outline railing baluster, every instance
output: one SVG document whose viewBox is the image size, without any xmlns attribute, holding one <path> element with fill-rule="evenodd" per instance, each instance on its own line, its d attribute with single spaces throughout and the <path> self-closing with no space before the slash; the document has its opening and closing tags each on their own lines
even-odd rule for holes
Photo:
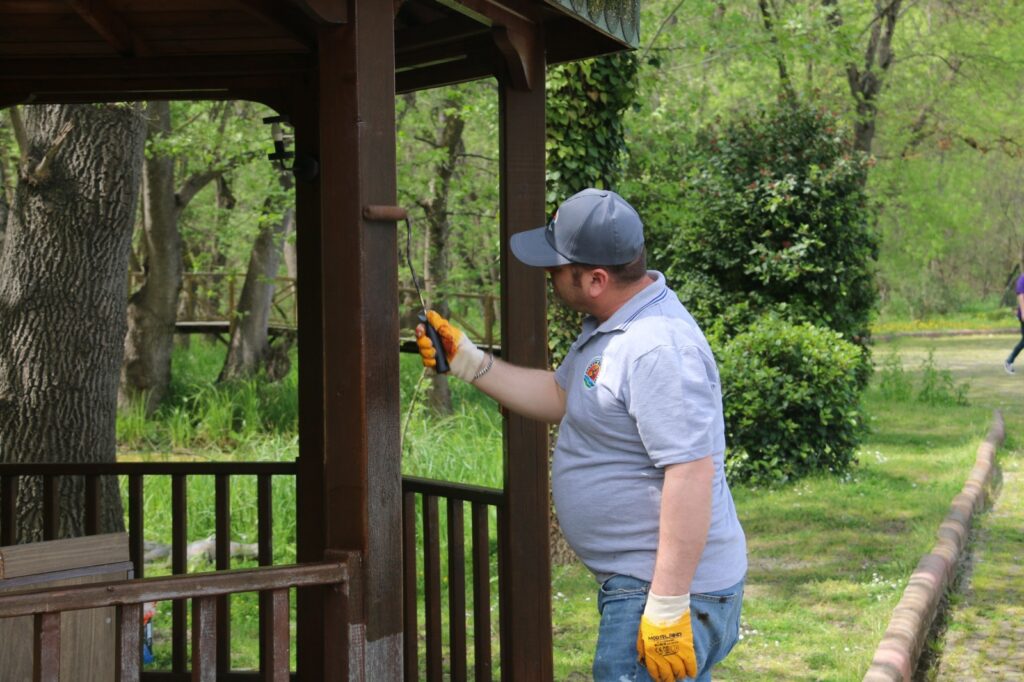
<svg viewBox="0 0 1024 682">
<path fill-rule="evenodd" d="M 101 510 L 101 489 L 100 484 L 101 478 L 97 475 L 85 475 L 85 535 L 95 535 L 99 533 Z"/>
<path fill-rule="evenodd" d="M 2 490 L 2 523 L 0 523 L 0 545 L 12 545 L 16 543 L 17 514 L 18 476 L 10 475 L 0 478 L 0 486 Z"/>
<path fill-rule="evenodd" d="M 491 681 L 492 660 L 491 649 L 491 626 L 489 570 L 490 568 L 489 541 L 488 505 L 474 501 L 472 505 L 472 544 L 471 548 L 473 563 L 474 665 L 476 682 Z"/>
<path fill-rule="evenodd" d="M 141 653 L 142 604 L 127 604 L 116 606 L 117 639 L 116 644 L 116 664 L 115 682 L 139 682 L 141 669 L 140 661 Z"/>
<path fill-rule="evenodd" d="M 193 682 L 216 682 L 217 676 L 217 647 L 216 642 L 217 620 L 217 597 L 192 597 L 192 673 L 191 678 Z"/>
<path fill-rule="evenodd" d="M 215 566 L 218 571 L 230 569 L 231 519 L 230 488 L 231 477 L 226 474 L 217 474 L 215 478 Z M 230 596 L 217 597 L 217 632 L 216 637 L 218 674 L 228 673 L 230 666 Z"/>
<path fill-rule="evenodd" d="M 266 682 L 285 682 L 290 679 L 290 662 L 289 589 L 279 589 L 268 592 L 260 592 L 261 604 L 266 604 L 267 622 L 265 631 L 261 631 L 261 649 L 266 653 L 262 667 L 262 679 Z M 261 614 L 261 624 L 263 619 Z"/>
<path fill-rule="evenodd" d="M 59 682 L 60 672 L 60 612 L 48 612 L 35 614 L 34 618 L 33 655 L 34 664 L 33 669 L 33 682 Z"/>
<path fill-rule="evenodd" d="M 273 563 L 272 534 L 273 536 L 272 477 L 266 473 L 257 476 L 257 509 L 258 565 L 267 567 Z M 260 669 L 265 676 L 274 674 L 274 664 L 273 653 L 266 642 L 273 632 L 273 606 L 270 600 L 270 595 L 260 592 L 259 597 L 259 634 L 260 642 L 259 649 Z"/>
<path fill-rule="evenodd" d="M 449 639 L 451 670 L 451 680 L 458 682 L 465 681 L 467 677 L 467 661 L 465 569 L 464 513 L 463 502 L 455 498 L 447 498 L 448 556 Z"/>
<path fill-rule="evenodd" d="M 172 481 L 172 574 L 183 574 L 187 572 L 187 480 L 185 474 L 173 474 Z M 186 671 L 187 664 L 186 637 L 186 603 L 182 600 L 175 600 L 172 605 L 172 671 L 181 673 Z"/>
<path fill-rule="evenodd" d="M 50 540 L 56 539 L 59 527 L 59 480 L 57 476 L 49 475 L 43 475 L 43 540 Z"/>
<path fill-rule="evenodd" d="M 418 664 L 417 578 L 416 563 L 417 546 L 416 541 L 416 492 L 403 492 L 403 553 L 405 558 L 403 562 L 403 582 L 404 586 L 403 603 L 403 617 L 404 621 L 403 636 L 405 681 L 415 682 L 419 679 Z"/>
<path fill-rule="evenodd" d="M 143 507 L 144 493 L 143 475 L 133 474 L 128 476 L 129 537 L 129 544 L 130 558 L 134 566 L 134 577 L 139 579 L 144 578 L 144 556 L 145 552 L 144 539 Z"/>
<path fill-rule="evenodd" d="M 426 627 L 426 651 L 427 679 L 432 682 L 441 680 L 442 676 L 441 606 L 440 577 L 440 552 L 438 510 L 438 498 L 433 495 L 423 495 L 424 568 Z"/>
<path fill-rule="evenodd" d="M 268 566 L 273 564 L 273 516 L 272 493 L 272 476 L 268 474 L 259 474 L 257 478 L 258 541 L 258 563 L 262 566 Z"/>
</svg>

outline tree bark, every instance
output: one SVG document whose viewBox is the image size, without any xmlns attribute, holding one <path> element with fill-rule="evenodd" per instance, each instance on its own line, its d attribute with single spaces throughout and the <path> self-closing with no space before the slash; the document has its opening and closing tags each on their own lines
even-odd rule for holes
<svg viewBox="0 0 1024 682">
<path fill-rule="evenodd" d="M 181 238 L 177 227 L 181 210 L 174 191 L 174 158 L 154 155 L 145 159 L 142 180 L 142 243 L 144 283 L 131 297 L 128 304 L 128 330 L 124 340 L 125 355 L 121 373 L 118 400 L 119 406 L 123 408 L 140 399 L 145 401 L 145 413 L 151 415 L 163 398 L 170 381 L 170 368 L 178 300 L 182 281 Z M 149 138 L 157 138 L 169 133 L 171 129 L 169 102 L 154 102 L 147 107 Z"/>
<path fill-rule="evenodd" d="M 465 150 L 463 139 L 465 120 L 461 117 L 459 103 L 450 99 L 444 99 L 438 108 L 440 128 L 434 146 L 443 152 L 435 167 L 434 178 L 431 182 L 432 197 L 418 202 L 425 213 L 428 237 L 428 268 L 424 276 L 428 303 L 446 317 L 449 313 L 448 306 L 436 296 L 439 291 L 443 294 L 449 270 L 449 236 L 451 232 L 449 201 L 452 180 L 459 162 Z M 446 375 L 434 374 L 428 403 L 434 411 L 440 414 L 452 413 L 451 395 Z"/>
<path fill-rule="evenodd" d="M 231 338 L 227 355 L 218 382 L 254 376 L 270 357 L 268 326 L 277 273 L 281 263 L 284 242 L 294 227 L 295 215 L 294 207 L 290 206 L 282 212 L 280 220 L 264 222 L 253 246 L 243 286 L 231 325 Z M 287 351 L 285 346 L 283 358 L 279 354 L 272 366 L 268 366 L 268 374 L 273 379 L 280 379 L 288 372 Z M 286 191 L 292 187 L 291 171 L 282 171 L 279 175 L 280 184 Z M 272 212 L 274 201 L 268 198 L 264 213 Z"/>
<path fill-rule="evenodd" d="M 125 361 L 122 370 L 118 396 L 119 407 L 125 407 L 137 400 L 145 400 L 146 415 L 152 414 L 165 396 L 170 380 L 175 328 L 183 274 L 182 243 L 178 225 L 184 210 L 202 189 L 220 177 L 224 169 L 208 168 L 190 175 L 177 190 L 173 156 L 151 156 L 145 160 L 143 179 L 143 269 L 145 280 L 141 288 L 132 295 L 128 307 L 128 331 L 125 337 Z M 168 102 L 154 102 L 149 105 L 149 135 L 155 139 L 171 132 L 171 116 Z"/>
<path fill-rule="evenodd" d="M 7 244 L 0 257 L 0 462 L 113 462 L 116 457 L 116 424 L 117 392 L 126 326 L 127 268 L 146 128 L 138 107 L 119 105 L 28 106 L 25 117 L 28 145 L 8 224 Z M 84 533 L 84 482 L 76 477 L 61 478 L 58 538 Z M 41 483 L 23 479 L 17 501 L 19 542 L 42 539 Z M 101 532 L 123 530 L 123 515 L 116 480 L 103 481 Z"/>
<path fill-rule="evenodd" d="M 847 65 L 847 77 L 851 93 L 856 103 L 857 119 L 854 124 L 854 147 L 867 154 L 871 154 L 877 119 L 877 99 L 882 89 L 885 76 L 891 66 L 894 56 L 892 42 L 902 0 L 876 0 L 876 15 L 871 24 L 868 43 L 865 52 L 863 69 L 852 63 Z M 838 13 L 831 15 L 838 17 Z"/>
</svg>

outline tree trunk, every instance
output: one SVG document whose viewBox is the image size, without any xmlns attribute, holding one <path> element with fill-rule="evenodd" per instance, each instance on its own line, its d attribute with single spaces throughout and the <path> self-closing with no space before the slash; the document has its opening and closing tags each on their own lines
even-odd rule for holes
<svg viewBox="0 0 1024 682">
<path fill-rule="evenodd" d="M 28 149 L 9 219 L 6 247 L 0 257 L 0 462 L 113 462 L 116 457 L 116 424 L 117 392 L 126 326 L 127 268 L 145 135 L 145 124 L 137 107 L 120 105 L 31 106 L 26 109 Z M 61 478 L 58 538 L 84 533 L 84 482 L 78 478 Z M 22 480 L 17 501 L 19 542 L 42 539 L 41 482 Z M 123 516 L 116 480 L 105 480 L 102 488 L 101 532 L 123 531 Z"/>
<path fill-rule="evenodd" d="M 121 373 L 118 401 L 120 407 L 125 407 L 137 400 L 145 400 L 145 414 L 151 414 L 163 399 L 170 381 L 171 365 L 177 308 L 182 278 L 182 245 L 178 227 L 179 210 L 174 189 L 174 160 L 171 156 L 153 156 L 145 159 L 142 183 L 142 243 L 144 283 L 131 297 L 128 304 L 128 330 L 124 340 L 125 355 Z M 171 131 L 169 102 L 153 102 L 148 107 L 148 133 L 151 139 L 163 136 Z"/>
<path fill-rule="evenodd" d="M 265 221 L 252 248 L 245 279 L 232 322 L 231 338 L 228 353 L 218 381 L 243 378 L 255 375 L 269 356 L 270 347 L 268 333 L 269 316 L 275 287 L 275 280 L 281 261 L 284 242 L 294 226 L 295 216 L 294 208 L 290 206 L 282 213 L 280 221 Z M 267 371 L 273 379 L 281 378 L 287 371 L 287 348 L 285 348 L 283 364 L 280 357 L 276 358 L 273 371 Z M 287 190 L 292 186 L 291 171 L 282 171 L 279 176 L 282 187 Z M 265 213 L 273 211 L 273 200 L 268 198 Z"/>
<path fill-rule="evenodd" d="M 856 103 L 857 118 L 854 124 L 854 148 L 867 154 L 871 153 L 876 130 L 877 114 L 877 99 L 882 89 L 885 76 L 891 66 L 894 56 L 892 42 L 902 0 L 876 0 L 876 15 L 871 26 L 862 69 L 851 63 L 847 65 L 847 77 L 851 93 Z"/>
<path fill-rule="evenodd" d="M 122 370 L 118 398 L 119 406 L 124 407 L 139 399 L 145 399 L 146 415 L 152 414 L 165 395 L 170 381 L 175 328 L 183 274 L 182 245 L 178 224 L 184 210 L 195 196 L 207 185 L 220 177 L 223 170 L 211 168 L 192 174 L 176 189 L 173 157 L 153 156 L 145 160 L 143 179 L 143 248 L 145 283 L 130 299 L 128 309 L 128 331 L 125 338 L 125 362 Z M 154 102 L 149 105 L 149 135 L 155 138 L 169 134 L 171 130 L 171 116 L 168 102 Z"/>
<path fill-rule="evenodd" d="M 428 303 L 446 317 L 449 313 L 448 306 L 436 296 L 439 291 L 443 295 L 449 269 L 449 247 L 448 243 L 451 227 L 448 204 L 452 181 L 457 166 L 464 153 L 463 131 L 466 123 L 461 116 L 459 102 L 446 98 L 438 108 L 440 127 L 435 147 L 443 151 L 443 155 L 435 165 L 434 179 L 431 183 L 432 197 L 418 202 L 425 212 L 428 236 L 428 265 L 425 281 Z M 434 411 L 440 414 L 452 413 L 451 395 L 446 375 L 434 374 L 428 403 Z"/>
</svg>

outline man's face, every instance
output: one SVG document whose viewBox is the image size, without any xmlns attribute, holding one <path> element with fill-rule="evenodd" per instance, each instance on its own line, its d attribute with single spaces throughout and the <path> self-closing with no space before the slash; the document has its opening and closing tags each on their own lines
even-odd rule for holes
<svg viewBox="0 0 1024 682">
<path fill-rule="evenodd" d="M 580 312 L 587 312 L 587 301 L 582 286 L 580 277 L 574 277 L 572 265 L 563 265 L 561 266 L 545 268 L 549 276 L 554 291 L 557 297 L 569 308 Z"/>
</svg>

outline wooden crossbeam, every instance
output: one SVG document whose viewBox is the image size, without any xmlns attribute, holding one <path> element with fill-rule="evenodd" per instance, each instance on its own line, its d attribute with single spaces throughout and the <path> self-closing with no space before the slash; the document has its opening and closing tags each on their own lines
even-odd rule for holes
<svg viewBox="0 0 1024 682">
<path fill-rule="evenodd" d="M 299 8 L 310 18 L 320 24 L 341 24 L 347 22 L 349 10 L 349 0 L 288 0 L 289 3 Z"/>
<path fill-rule="evenodd" d="M 137 35 L 134 35 L 122 17 L 107 4 L 106 0 L 67 0 L 69 5 L 87 24 L 122 56 L 146 56 L 152 53 Z"/>
<path fill-rule="evenodd" d="M 285 30 L 293 37 L 312 50 L 316 45 L 316 38 L 305 13 L 301 12 L 294 2 L 280 2 L 280 0 L 238 0 L 239 4 L 251 14 L 273 25 Z"/>
<path fill-rule="evenodd" d="M 504 59 L 508 77 L 515 88 L 521 90 L 530 90 L 534 85 L 531 75 L 537 71 L 533 62 L 538 52 L 533 45 L 540 40 L 537 20 L 516 4 L 505 0 L 438 0 L 439 3 L 474 19 L 492 28 L 494 42 Z"/>
</svg>

